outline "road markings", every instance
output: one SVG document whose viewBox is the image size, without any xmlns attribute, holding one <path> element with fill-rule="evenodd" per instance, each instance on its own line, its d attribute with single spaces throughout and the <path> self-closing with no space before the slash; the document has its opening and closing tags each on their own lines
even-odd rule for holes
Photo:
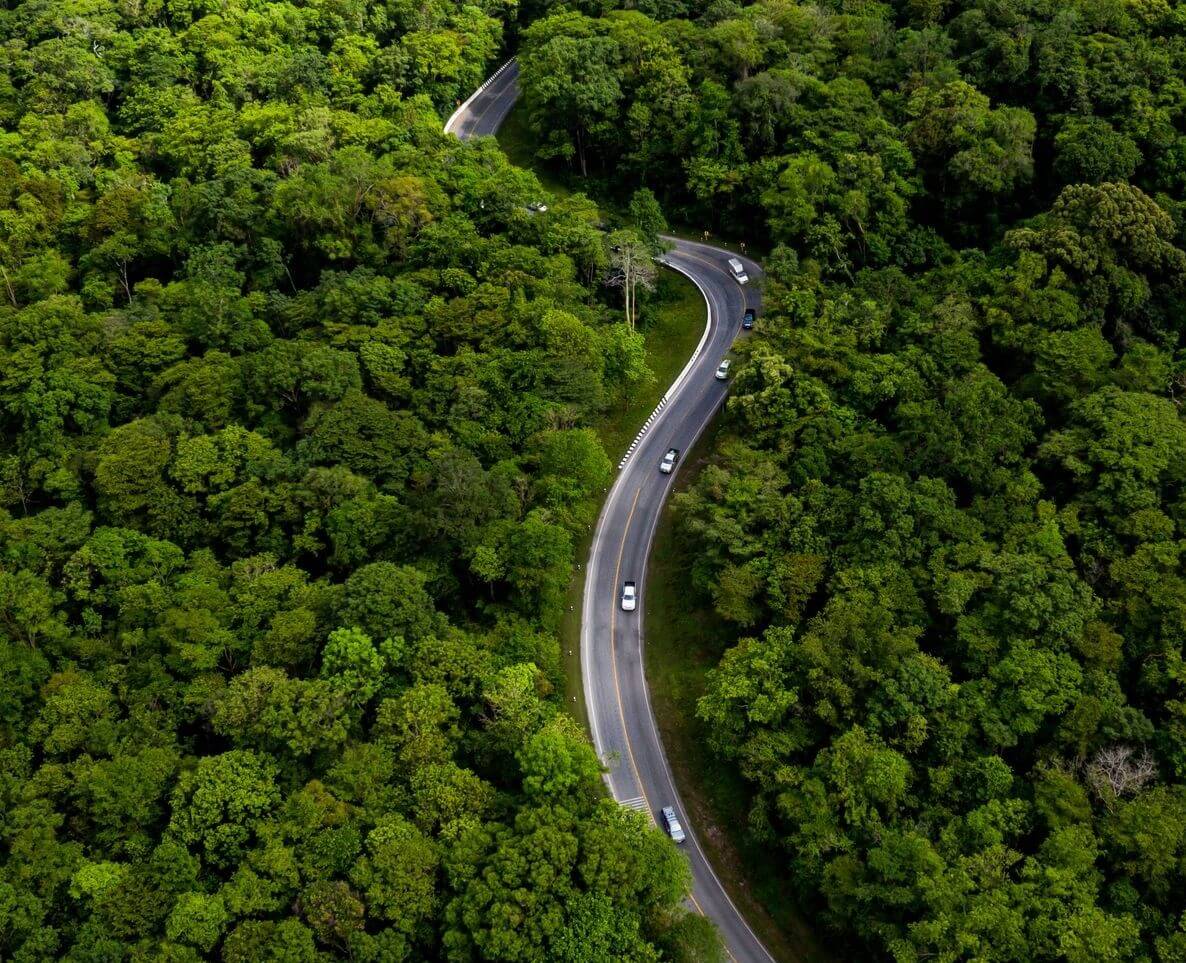
<svg viewBox="0 0 1186 963">
<path fill-rule="evenodd" d="M 620 803 L 628 808 L 637 809 L 640 803 L 645 806 L 653 823 L 654 813 L 645 794 L 640 772 L 635 761 L 624 715 L 624 707 L 618 678 L 616 654 L 616 620 L 617 602 L 615 597 L 611 618 L 611 660 L 620 716 L 628 754 L 636 779 L 643 795 Z M 582 611 L 581 650 L 582 674 L 585 681 L 592 677 L 589 660 L 592 649 L 586 634 L 590 632 L 595 576 L 595 565 L 588 566 Z M 692 367 L 707 339 L 711 329 L 712 301 L 698 279 L 691 271 L 674 268 L 689 277 L 701 291 L 708 309 L 708 317 L 704 334 L 694 355 L 669 390 L 663 401 L 669 400 Z M 745 918 L 738 911 L 722 885 L 704 851 L 699 845 L 689 827 L 689 838 L 698 854 L 735 914 L 763 952 L 770 958 L 769 954 L 753 932 Z M 502 66 L 467 99 L 448 120 L 444 132 L 449 133 L 455 121 L 475 103 L 480 95 L 494 85 L 502 75 L 515 61 L 513 59 Z M 659 737 L 649 698 L 649 690 L 645 678 L 645 665 L 643 665 L 643 695 L 652 731 L 660 750 L 660 757 L 665 774 L 674 792 L 674 783 L 662 741 Z M 688 241 L 680 253 L 685 257 L 715 271 L 732 277 L 721 264 L 692 254 L 687 247 L 696 248 L 716 254 L 722 250 L 706 244 Z M 618 487 L 615 483 L 598 519 L 591 560 L 597 558 L 602 535 L 602 526 L 611 513 L 611 506 L 617 501 Z M 641 492 L 641 485 L 636 492 L 626 524 L 626 529 L 618 555 L 615 582 L 620 575 L 620 568 L 627 536 Z M 470 131 L 456 134 L 461 140 L 474 134 L 473 129 L 498 102 L 502 91 L 498 91 L 476 118 L 471 118 Z M 588 708 L 591 726 L 595 743 L 599 729 L 596 716 L 596 699 L 589 699 Z M 618 467 L 621 471 L 647 430 L 645 425 Z M 707 916 L 696 899 L 690 891 L 688 898 L 699 914 Z M 648 420 L 652 427 L 665 406 L 661 403 Z M 736 959 L 727 942 L 723 941 L 724 948 L 730 959 L 736 963 Z M 648 563 L 649 559 L 649 546 L 653 539 L 657 515 L 648 538 Z M 715 408 L 698 431 L 697 438 L 703 431 L 705 426 L 715 413 Z M 639 638 L 639 654 L 642 659 L 642 631 L 640 625 Z M 612 792 L 613 787 L 612 776 L 607 773 L 605 778 Z M 638 617 L 642 618 L 641 605 Z M 761 273 L 755 270 L 755 277 Z M 626 480 L 620 474 L 619 480 Z M 664 238 L 675 241 L 679 239 Z M 618 589 L 615 583 L 614 592 Z"/>
<path fill-rule="evenodd" d="M 693 905 L 697 913 L 702 916 L 711 921 L 711 917 L 703 910 L 692 892 L 689 892 L 689 899 Z M 737 963 L 736 958 L 730 949 L 727 940 L 721 938 L 721 945 L 729 958 L 733 963 Z"/>
<path fill-rule="evenodd" d="M 486 106 L 475 116 L 471 116 L 469 127 L 466 133 L 470 136 L 483 136 L 479 130 L 476 130 L 491 108 L 500 103 L 500 96 L 503 91 L 499 88 L 489 100 Z M 493 85 L 487 89 L 493 89 Z"/>
<path fill-rule="evenodd" d="M 682 389 L 690 373 L 696 366 L 713 330 L 713 309 L 711 300 L 706 290 L 694 273 L 672 260 L 670 256 L 665 256 L 657 261 L 670 269 L 688 278 L 698 289 L 706 303 L 706 320 L 704 329 L 698 344 L 680 372 L 664 394 L 633 440 L 618 464 L 618 471 L 622 470 L 630 460 L 652 426 L 670 402 Z M 676 250 L 669 253 L 699 261 L 701 260 L 685 250 Z"/>
<path fill-rule="evenodd" d="M 761 939 L 757 936 L 745 915 L 740 912 L 717 873 L 707 852 L 696 837 L 694 829 L 689 825 L 684 827 L 692 846 L 699 856 L 710 877 L 740 922 L 768 961 L 774 963 L 774 959 Z M 662 747 L 664 743 L 659 733 L 649 695 L 649 684 L 646 680 L 644 648 L 645 642 L 645 619 L 639 631 L 638 653 L 644 676 L 643 694 L 647 717 L 655 741 Z M 717 415 L 720 409 L 718 405 L 710 409 L 690 437 L 688 452 L 698 443 L 708 425 Z M 645 542 L 647 560 L 649 564 L 656 529 L 667 502 L 666 493 L 658 512 L 654 516 Z M 660 758 L 667 780 L 675 792 L 674 801 L 678 801 L 678 791 L 666 753 L 661 751 Z M 706 916 L 693 894 L 689 893 L 689 899 L 700 914 Z M 725 940 L 721 941 L 731 960 L 737 961 Z M 700 288 L 711 309 L 715 311 L 706 289 Z M 668 489 L 674 486 L 674 475 L 669 477 L 667 485 Z M 688 424 L 688 417 L 681 424 L 681 428 Z M 699 286 L 698 280 L 689 274 L 692 279 Z"/>
<path fill-rule="evenodd" d="M 610 650 L 614 684 L 625 747 L 637 783 L 649 810 L 654 811 L 647 798 L 642 778 L 633 754 L 629 731 L 624 714 L 624 703 L 621 693 L 617 662 L 616 628 L 617 602 L 615 597 L 611 614 L 610 639 Z M 621 564 L 628 535 L 642 490 L 641 484 L 636 491 L 625 525 L 615 567 L 614 586 L 615 596 L 620 582 Z"/>
<path fill-rule="evenodd" d="M 516 61 L 514 57 L 505 63 L 488 78 L 453 112 L 444 125 L 445 134 L 453 133 L 460 140 L 467 139 L 453 129 L 454 125 L 463 114 L 470 108 L 480 95 L 493 85 L 504 72 Z"/>
<path fill-rule="evenodd" d="M 617 600 L 611 618 L 611 658 L 615 689 L 626 749 L 638 785 L 642 795 L 628 800 L 619 801 L 619 805 L 635 810 L 648 812 L 651 823 L 655 823 L 654 808 L 647 797 L 645 787 L 632 752 L 630 736 L 624 715 L 624 704 L 621 694 L 617 667 L 616 624 Z M 633 500 L 623 533 L 615 569 L 614 587 L 615 593 L 620 582 L 621 563 L 628 536 L 642 490 L 640 485 Z M 694 895 L 694 891 L 689 889 L 688 897 L 699 914 L 710 919 L 700 906 Z M 727 940 L 722 939 L 722 945 L 730 959 L 736 963 L 736 959 L 730 949 Z M 702 859 L 711 872 L 713 872 L 706 853 L 697 845 Z M 717 885 L 732 907 L 732 902 L 717 878 Z M 647 704 L 652 727 L 655 725 L 653 715 L 650 710 L 648 693 Z M 638 610 L 641 614 L 642 607 L 640 596 Z M 739 915 L 744 925 L 748 926 L 744 918 Z M 656 730 L 656 740 L 662 745 Z M 641 651 L 641 630 L 640 632 L 640 653 Z M 644 690 L 645 686 L 645 667 L 644 669 Z M 759 946 L 765 947 L 758 941 Z M 666 758 L 664 764 L 666 770 Z"/>
</svg>

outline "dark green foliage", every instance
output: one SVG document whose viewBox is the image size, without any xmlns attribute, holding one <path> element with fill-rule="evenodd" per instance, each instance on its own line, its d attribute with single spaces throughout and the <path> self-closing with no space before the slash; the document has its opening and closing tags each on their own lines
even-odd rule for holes
<svg viewBox="0 0 1186 963">
<path fill-rule="evenodd" d="M 574 172 L 627 196 L 640 185 L 653 189 L 667 210 L 698 228 L 715 228 L 742 240 L 792 244 L 833 277 L 847 279 L 854 268 L 932 264 L 946 255 L 946 245 L 989 241 L 1014 219 L 1046 209 L 1065 185 L 1131 181 L 1151 196 L 1165 192 L 1180 203 L 1186 157 L 1186 107 L 1181 96 L 1186 57 L 1181 12 L 1174 3 L 1151 6 L 1045 0 L 1021 3 L 980 0 L 814 5 L 787 0 L 758 0 L 749 4 L 620 3 L 608 14 L 568 6 L 526 28 L 520 57 L 525 100 L 545 160 L 567 159 Z"/>
<path fill-rule="evenodd" d="M 809 911 L 852 939 L 851 958 L 1019 960 L 1179 960 L 1182 956 L 1186 750 L 1183 697 L 1186 428 L 1181 412 L 1186 350 L 1186 21 L 1182 4 L 969 0 L 853 4 L 760 0 L 750 4 L 618 4 L 626 10 L 552 13 L 523 32 L 524 101 L 547 160 L 558 158 L 625 198 L 649 188 L 685 223 L 771 246 L 764 313 L 735 370 L 723 445 L 678 508 L 695 590 L 739 631 L 699 703 L 704 732 L 754 787 L 751 830 L 763 845 L 780 846 Z M 688 923 L 667 934 L 675 956 L 696 937 Z"/>
<path fill-rule="evenodd" d="M 1048 212 L 1010 234 L 986 259 L 970 252 L 947 267 L 918 274 L 865 270 L 849 285 L 831 285 L 793 270 L 770 284 L 762 337 L 745 346 L 728 413 L 733 436 L 691 492 L 677 499 L 698 586 L 720 615 L 747 630 L 715 670 L 698 709 L 716 746 L 754 784 L 753 832 L 784 847 L 808 905 L 876 953 L 900 959 L 1172 959 L 1182 877 L 1183 808 L 1179 605 L 1186 428 L 1176 402 L 1175 354 L 1183 340 L 1181 258 L 1168 215 L 1135 187 L 1112 183 L 1067 187 Z"/>
<path fill-rule="evenodd" d="M 598 759 L 559 705 L 557 624 L 577 537 L 594 513 L 610 464 L 588 423 L 649 375 L 625 356 L 617 313 L 588 287 L 604 259 L 589 202 L 555 203 L 545 223 L 525 209 L 542 194 L 533 175 L 511 168 L 492 144 L 464 145 L 441 134 L 440 114 L 482 80 L 501 43 L 504 4 L 293 3 L 12 4 L 0 14 L 0 110 L 0 402 L 0 958 L 17 961 L 158 959 L 231 961 L 657 959 L 657 940 L 678 922 L 688 875 L 673 847 L 655 829 L 603 800 Z"/>
</svg>

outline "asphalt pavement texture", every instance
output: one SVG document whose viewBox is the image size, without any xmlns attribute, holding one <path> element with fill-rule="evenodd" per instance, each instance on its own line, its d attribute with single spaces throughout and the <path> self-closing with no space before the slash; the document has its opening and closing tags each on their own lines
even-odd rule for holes
<svg viewBox="0 0 1186 963">
<path fill-rule="evenodd" d="M 681 466 L 668 476 L 658 470 L 666 450 L 677 447 L 685 457 L 725 402 L 729 382 L 715 379 L 715 372 L 739 334 L 744 308 L 761 306 L 755 284 L 762 272 L 754 261 L 708 244 L 670 238 L 665 263 L 691 278 L 704 295 L 708 310 L 706 333 L 699 351 L 613 481 L 597 524 L 587 565 L 581 629 L 582 675 L 594 746 L 607 767 L 606 781 L 613 798 L 621 804 L 645 812 L 661 826 L 663 806 L 674 806 L 688 838 L 680 845 L 692 868 L 691 906 L 711 919 L 722 934 L 730 957 L 738 963 L 771 963 L 773 959 L 733 904 L 706 857 L 678 795 L 650 704 L 645 674 L 643 625 L 647 596 L 647 564 L 659 518 Z M 518 66 L 513 62 L 461 107 L 446 129 L 462 139 L 495 134 L 518 98 Z M 620 597 L 624 581 L 637 582 L 640 603 L 632 613 L 620 610 Z M 734 279 L 727 261 L 740 256 L 751 281 L 743 287 Z"/>
</svg>

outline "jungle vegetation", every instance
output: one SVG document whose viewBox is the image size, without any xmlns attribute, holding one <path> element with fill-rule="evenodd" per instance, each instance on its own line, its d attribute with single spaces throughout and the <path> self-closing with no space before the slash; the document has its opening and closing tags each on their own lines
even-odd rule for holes
<svg viewBox="0 0 1186 963">
<path fill-rule="evenodd" d="M 483 78 L 502 45 L 507 7 L 453 3 L 28 0 L 0 11 L 0 959 L 19 961 L 223 960 L 227 963 L 427 960 L 588 961 L 716 958 L 713 931 L 680 907 L 688 874 L 673 845 L 644 819 L 606 800 L 593 748 L 560 704 L 557 624 L 580 537 L 611 470 L 590 421 L 647 379 L 642 340 L 597 283 L 607 260 L 596 207 L 579 196 L 532 214 L 541 192 L 533 174 L 512 168 L 493 143 L 465 145 L 441 133 L 442 116 Z"/>
<path fill-rule="evenodd" d="M 536 21 L 523 34 L 524 97 L 546 161 L 614 190 L 649 184 L 670 213 L 690 224 L 769 245 L 765 310 L 736 370 L 722 443 L 676 510 L 698 597 L 735 627 L 735 642 L 712 673 L 698 710 L 717 752 L 737 766 L 753 789 L 748 832 L 780 853 L 806 909 L 860 958 L 1007 961 L 1186 960 L 1186 572 L 1186 428 L 1180 407 L 1186 386 L 1186 6 L 1173 2 L 986 0 L 827 3 L 642 0 L 624 11 L 580 3 Z"/>
</svg>

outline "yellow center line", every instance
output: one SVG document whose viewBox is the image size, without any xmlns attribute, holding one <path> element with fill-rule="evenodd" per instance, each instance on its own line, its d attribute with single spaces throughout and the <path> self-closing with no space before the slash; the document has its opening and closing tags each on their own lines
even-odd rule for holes
<svg viewBox="0 0 1186 963">
<path fill-rule="evenodd" d="M 616 624 L 617 602 L 611 614 L 611 660 L 613 664 L 613 675 L 624 739 L 632 768 L 652 821 L 654 821 L 654 811 L 647 795 L 632 751 L 629 733 L 624 716 L 624 711 L 617 670 L 616 645 Z M 615 589 L 620 584 L 620 570 L 626 542 L 641 492 L 641 485 L 636 492 L 626 523 L 618 553 L 614 579 Z M 713 262 L 686 251 L 676 251 L 682 256 L 706 266 L 723 272 L 723 268 Z M 696 911 L 701 916 L 708 917 L 694 896 L 694 889 L 689 889 L 688 897 Z M 726 941 L 722 939 L 722 945 L 728 957 L 733 963 L 737 962 Z M 703 853 L 704 859 L 708 859 L 707 854 Z M 635 610 L 641 612 L 640 608 Z"/>
<path fill-rule="evenodd" d="M 707 918 L 709 918 L 696 899 L 693 892 L 689 892 L 689 898 L 698 914 Z M 722 937 L 721 944 L 729 958 L 736 963 L 736 958 L 732 953 L 726 941 Z M 704 856 L 707 860 L 707 855 Z"/>
<path fill-rule="evenodd" d="M 633 753 L 628 729 L 624 715 L 624 706 L 620 689 L 617 665 L 616 634 L 616 614 L 618 606 L 615 601 L 611 616 L 611 659 L 614 683 L 624 740 L 627 752 L 639 789 L 646 804 L 649 816 L 654 822 L 654 813 L 641 778 Z M 642 489 L 640 485 L 636 491 L 626 523 L 616 562 L 614 582 L 615 588 L 620 584 L 620 572 L 626 541 Z M 636 600 L 636 612 L 638 608 Z"/>
<path fill-rule="evenodd" d="M 685 258 L 695 261 L 705 266 L 727 274 L 724 267 L 718 263 L 696 254 L 687 249 L 681 250 L 677 248 L 667 253 L 673 253 Z"/>
<path fill-rule="evenodd" d="M 613 665 L 613 675 L 624 739 L 631 766 L 634 772 L 642 797 L 646 801 L 648 815 L 654 823 L 654 810 L 648 797 L 632 751 L 630 738 L 624 715 L 624 711 L 617 669 L 616 646 L 616 618 L 617 606 L 616 602 L 611 615 L 611 661 Z M 640 485 L 634 497 L 623 534 L 616 563 L 614 585 L 620 584 L 620 570 L 626 541 L 642 490 Z M 696 910 L 702 916 L 707 917 L 694 895 L 693 891 L 689 890 L 688 896 Z M 721 941 L 730 960 L 736 963 L 736 959 L 725 943 Z"/>
<path fill-rule="evenodd" d="M 616 622 L 617 602 L 611 614 L 611 660 L 613 664 L 613 675 L 624 739 L 631 766 L 634 771 L 639 788 L 652 821 L 654 821 L 654 809 L 648 797 L 632 751 L 630 738 L 624 715 L 624 711 L 617 670 L 616 645 Z M 640 485 L 634 497 L 623 534 L 616 563 L 614 583 L 616 588 L 620 584 L 620 575 L 621 563 L 627 538 L 642 490 Z M 694 890 L 690 889 L 687 896 L 698 914 L 707 918 L 706 914 L 695 897 Z M 736 963 L 736 958 L 732 953 L 726 942 L 722 939 L 722 945 L 730 960 Z M 641 612 L 640 607 L 636 611 Z"/>
</svg>

